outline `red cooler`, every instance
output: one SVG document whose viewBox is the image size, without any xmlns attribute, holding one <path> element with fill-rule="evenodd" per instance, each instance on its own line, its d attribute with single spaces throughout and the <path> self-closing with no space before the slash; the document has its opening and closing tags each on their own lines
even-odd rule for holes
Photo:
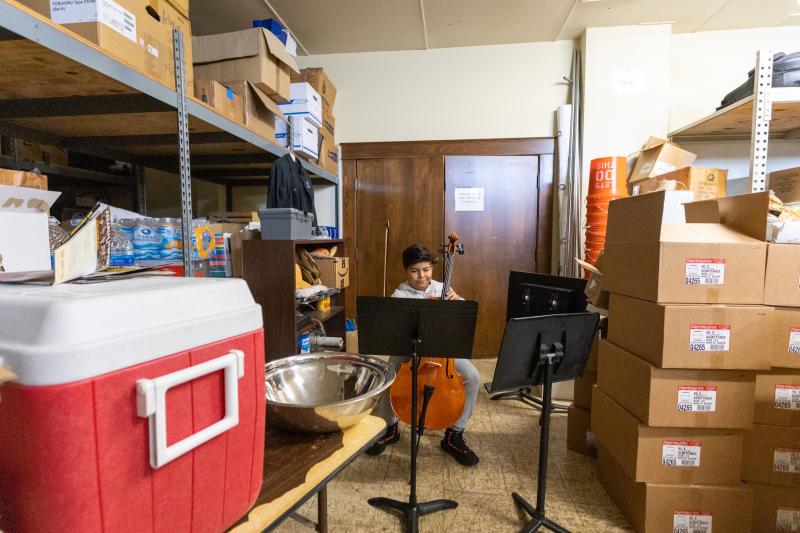
<svg viewBox="0 0 800 533">
<path fill-rule="evenodd" d="M 264 366 L 262 315 L 244 280 L 228 279 L 141 278 L 97 284 L 56 286 L 0 285 L 0 357 L 18 378 L 0 387 L 0 529 L 7 533 L 19 531 L 129 532 L 221 531 L 245 514 L 259 493 L 262 479 L 265 417 Z"/>
</svg>

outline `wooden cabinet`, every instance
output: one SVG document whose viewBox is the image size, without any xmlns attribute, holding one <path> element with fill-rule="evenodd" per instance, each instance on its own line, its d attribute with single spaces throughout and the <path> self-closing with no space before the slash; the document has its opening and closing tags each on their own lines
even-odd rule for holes
<svg viewBox="0 0 800 533">
<path fill-rule="evenodd" d="M 337 246 L 337 256 L 346 256 L 343 240 L 315 240 L 294 241 L 250 240 L 243 241 L 243 277 L 248 284 L 255 300 L 261 306 L 264 325 L 265 354 L 268 361 L 298 353 L 297 338 L 300 334 L 313 328 L 313 323 L 309 326 L 298 326 L 296 315 L 298 304 L 295 294 L 295 256 L 297 248 L 305 248 L 310 251 L 321 246 L 328 247 Z M 315 311 L 312 315 L 323 323 L 328 336 L 345 337 L 344 289 L 331 296 L 331 309 L 325 312 Z"/>
</svg>

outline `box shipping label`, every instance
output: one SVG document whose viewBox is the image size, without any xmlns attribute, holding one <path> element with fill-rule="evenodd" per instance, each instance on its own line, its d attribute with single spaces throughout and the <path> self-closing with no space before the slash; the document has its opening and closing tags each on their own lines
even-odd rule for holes
<svg viewBox="0 0 800 533">
<path fill-rule="evenodd" d="M 678 386 L 678 397 L 677 408 L 679 412 L 716 412 L 717 386 Z"/>
<path fill-rule="evenodd" d="M 662 448 L 662 465 L 672 467 L 700 467 L 700 460 L 702 444 L 698 442 L 688 441 L 663 441 Z"/>
<path fill-rule="evenodd" d="M 788 351 L 789 353 L 800 354 L 800 328 L 792 327 L 790 330 Z"/>
<path fill-rule="evenodd" d="M 709 324 L 690 324 L 690 334 L 689 351 L 730 351 L 731 325 Z"/>
<path fill-rule="evenodd" d="M 774 450 L 773 461 L 773 471 L 785 473 L 800 473 L 800 449 L 794 448 L 777 448 Z"/>
<path fill-rule="evenodd" d="M 673 515 L 673 533 L 712 533 L 712 515 L 698 512 L 675 511 Z"/>
<path fill-rule="evenodd" d="M 708 258 L 687 258 L 685 265 L 685 283 L 688 285 L 720 285 L 724 284 L 726 259 Z"/>
<path fill-rule="evenodd" d="M 776 409 L 800 410 L 800 385 L 792 384 L 779 384 L 775 386 L 774 405 Z"/>
<path fill-rule="evenodd" d="M 779 531 L 793 532 L 800 531 L 800 509 L 787 507 L 778 507 L 776 514 L 776 530 Z"/>
</svg>

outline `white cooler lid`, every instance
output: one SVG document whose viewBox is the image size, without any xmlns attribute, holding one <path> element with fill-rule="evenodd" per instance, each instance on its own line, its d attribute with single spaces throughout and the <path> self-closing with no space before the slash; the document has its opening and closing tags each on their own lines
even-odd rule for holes
<svg viewBox="0 0 800 533">
<path fill-rule="evenodd" d="M 261 308 L 254 301 L 246 282 L 240 279 L 217 279 L 149 277 L 85 285 L 69 284 L 46 286 L 0 284 L 0 358 L 18 377 L 17 382 L 27 385 L 47 385 L 67 383 L 103 374 L 260 329 L 262 325 Z"/>
</svg>

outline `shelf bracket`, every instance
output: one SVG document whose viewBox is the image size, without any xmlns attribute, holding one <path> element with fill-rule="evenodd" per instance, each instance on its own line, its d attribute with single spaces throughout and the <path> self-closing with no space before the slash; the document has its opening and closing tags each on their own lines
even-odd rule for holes
<svg viewBox="0 0 800 533">
<path fill-rule="evenodd" d="M 173 28 L 173 43 L 177 104 L 177 111 L 180 177 L 183 255 L 184 277 L 193 277 L 194 273 L 192 258 L 193 247 L 192 242 L 192 202 L 190 156 L 188 118 L 185 81 L 184 45 L 182 32 L 178 28 Z"/>
<path fill-rule="evenodd" d="M 766 190 L 767 165 L 770 123 L 772 111 L 771 91 L 772 87 L 773 61 L 772 51 L 768 49 L 762 49 L 757 52 L 754 76 L 754 88 L 751 132 L 752 130 L 750 161 L 751 192 L 761 192 Z"/>
</svg>

